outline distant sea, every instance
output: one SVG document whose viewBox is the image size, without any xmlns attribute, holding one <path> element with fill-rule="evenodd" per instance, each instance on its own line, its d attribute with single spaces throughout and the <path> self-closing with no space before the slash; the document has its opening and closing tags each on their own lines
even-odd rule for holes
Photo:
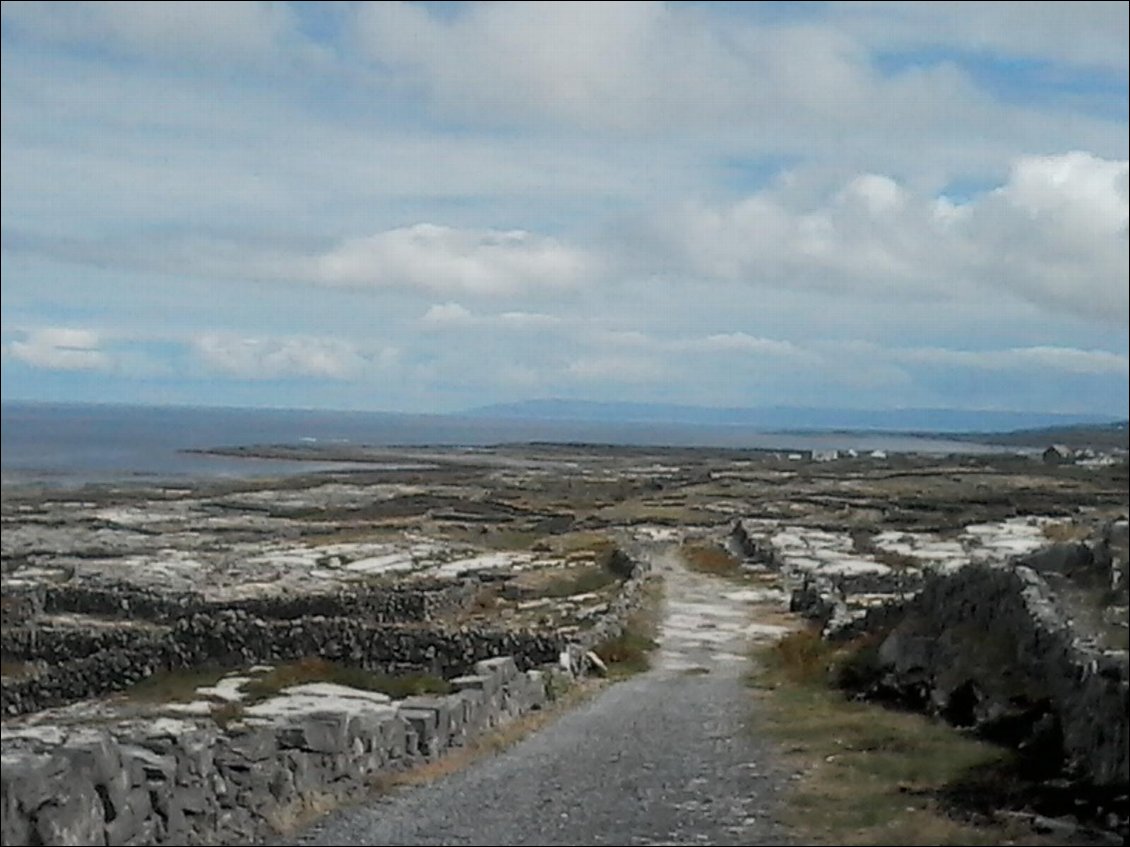
<svg viewBox="0 0 1130 847">
<path fill-rule="evenodd" d="M 478 446 L 533 442 L 799 450 L 846 449 L 933 453 L 983 453 L 1001 449 L 965 442 L 877 433 L 768 433 L 737 426 L 672 425 L 515 419 L 386 413 L 302 410 L 3 402 L 0 406 L 1 475 L 4 486 L 28 483 L 70 487 L 92 482 L 148 482 L 289 475 L 364 465 L 202 455 L 185 450 L 272 444 L 343 444 L 381 446 Z"/>
</svg>

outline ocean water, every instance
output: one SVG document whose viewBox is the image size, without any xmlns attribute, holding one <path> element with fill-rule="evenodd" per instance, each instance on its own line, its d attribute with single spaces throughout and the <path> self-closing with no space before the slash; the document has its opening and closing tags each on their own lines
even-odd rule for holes
<svg viewBox="0 0 1130 847">
<path fill-rule="evenodd" d="M 777 449 L 781 450 L 846 449 L 934 453 L 978 453 L 995 449 L 971 443 L 883 434 L 822 433 L 818 434 L 774 434 L 738 427 L 523 420 L 436 415 L 300 410 L 25 403 L 0 403 L 1 474 L 4 485 L 31 483 L 68 486 L 90 482 L 188 480 L 198 478 L 273 476 L 352 467 L 356 464 L 257 459 L 200 455 L 185 450 L 268 444 L 333 443 L 380 446 L 475 446 L 535 442 Z"/>
</svg>

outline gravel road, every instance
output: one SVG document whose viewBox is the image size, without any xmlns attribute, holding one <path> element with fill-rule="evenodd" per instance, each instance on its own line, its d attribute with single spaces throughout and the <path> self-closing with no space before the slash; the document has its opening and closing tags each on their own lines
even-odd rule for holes
<svg viewBox="0 0 1130 847">
<path fill-rule="evenodd" d="M 750 638 L 774 636 L 774 628 L 751 625 L 756 592 L 736 590 L 733 583 L 688 572 L 681 566 L 675 546 L 656 546 L 650 555 L 667 580 L 667 603 L 653 670 L 612 686 L 500 755 L 477 761 L 461 771 L 424 786 L 400 788 L 365 805 L 333 813 L 303 832 L 292 844 L 313 845 L 719 844 L 746 845 L 789 844 L 786 831 L 774 821 L 774 807 L 789 771 L 776 761 L 770 743 L 758 738 L 748 725 L 754 703 L 741 680 L 748 667 L 747 651 Z"/>
</svg>

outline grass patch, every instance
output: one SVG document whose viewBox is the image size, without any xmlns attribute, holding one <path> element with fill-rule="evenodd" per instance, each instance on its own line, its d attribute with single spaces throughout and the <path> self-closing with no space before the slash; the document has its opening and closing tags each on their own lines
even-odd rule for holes
<svg viewBox="0 0 1130 847">
<path fill-rule="evenodd" d="M 689 568 L 694 571 L 711 575 L 732 577 L 740 574 L 741 564 L 734 556 L 724 549 L 715 545 L 688 544 L 683 546 L 681 552 Z"/>
<path fill-rule="evenodd" d="M 832 645 L 822 639 L 816 630 L 806 629 L 789 635 L 779 640 L 766 649 L 761 658 L 768 672 L 767 676 L 774 681 L 780 680 L 798 685 L 814 685 L 822 683 L 827 679 L 834 652 Z"/>
<path fill-rule="evenodd" d="M 759 670 L 749 678 L 758 700 L 756 727 L 776 738 L 801 777 L 791 790 L 783 818 L 807 843 L 855 845 L 974 845 L 1050 843 L 1021 825 L 980 825 L 951 816 L 946 798 L 949 787 L 968 781 L 971 773 L 999 767 L 1011 754 L 1002 748 L 969 737 L 944 724 L 916 713 L 893 711 L 871 703 L 848 700 L 832 683 L 851 665 L 853 654 L 870 649 L 870 645 L 842 647 L 825 644 L 814 631 L 801 631 L 763 649 L 758 656 Z"/>
<path fill-rule="evenodd" d="M 146 703 L 186 702 L 200 699 L 196 689 L 213 686 L 226 675 L 231 673 L 231 668 L 208 667 L 159 671 L 140 681 L 122 692 L 122 696 L 131 701 Z"/>
<path fill-rule="evenodd" d="M 656 641 L 631 630 L 626 630 L 620 636 L 605 641 L 595 647 L 594 651 L 608 667 L 610 676 L 619 677 L 628 676 L 647 671 L 651 666 L 649 654 L 658 646 Z"/>
<path fill-rule="evenodd" d="M 651 501 L 628 500 L 604 506 L 596 510 L 595 516 L 614 523 L 650 522 L 671 525 L 698 524 L 717 519 L 717 515 L 688 504 L 677 502 L 664 503 Z"/>
<path fill-rule="evenodd" d="M 32 662 L 10 659 L 2 659 L 0 662 L 0 677 L 15 679 L 30 676 L 34 674 L 36 670 L 36 666 Z"/>
<path fill-rule="evenodd" d="M 476 542 L 492 550 L 507 552 L 516 551 L 526 551 L 541 538 L 542 534 L 534 530 L 491 528 L 488 532 L 477 537 Z M 472 533 L 471 538 L 476 538 Z"/>
<path fill-rule="evenodd" d="M 650 653 L 658 647 L 656 637 L 658 633 L 663 584 L 658 578 L 651 578 L 644 586 L 644 596 L 638 608 L 629 617 L 623 632 L 617 637 L 605 641 L 595 647 L 594 651 L 607 666 L 611 677 L 621 678 L 646 671 L 651 667 Z"/>
<path fill-rule="evenodd" d="M 594 558 L 601 553 L 614 547 L 615 543 L 612 539 L 598 532 L 586 530 L 579 530 L 570 532 L 547 540 L 547 544 L 551 550 L 561 555 L 592 553 Z"/>
<path fill-rule="evenodd" d="M 595 561 L 586 559 L 585 563 L 566 566 L 525 571 L 510 579 L 507 584 L 509 589 L 526 598 L 564 598 L 582 594 L 599 592 L 618 582 L 625 576 L 620 562 L 629 561 L 613 546 L 604 551 L 594 553 Z"/>
<path fill-rule="evenodd" d="M 1049 540 L 1056 543 L 1078 542 L 1087 539 L 1091 534 L 1090 528 L 1084 525 L 1077 524 L 1071 521 L 1049 523 L 1044 525 L 1041 530 L 1044 536 Z"/>
<path fill-rule="evenodd" d="M 245 702 L 253 702 L 271 697 L 288 687 L 311 682 L 326 682 L 364 690 L 384 693 L 395 699 L 416 695 L 450 693 L 451 687 L 447 681 L 437 676 L 428 674 L 404 674 L 396 675 L 380 674 L 314 657 L 309 657 L 276 668 L 247 682 L 242 689 L 246 696 Z"/>
<path fill-rule="evenodd" d="M 566 597 L 581 594 L 597 592 L 617 581 L 617 577 L 611 571 L 600 565 L 590 565 L 571 568 L 561 574 L 559 578 L 552 580 L 542 591 L 541 596 L 550 597 Z"/>
<path fill-rule="evenodd" d="M 232 724 L 242 719 L 245 714 L 245 708 L 243 704 L 238 702 L 227 702 L 216 704 L 210 711 L 210 715 L 217 725 L 222 729 L 226 729 Z"/>
<path fill-rule="evenodd" d="M 921 567 L 923 563 L 918 558 L 912 555 L 879 547 L 874 544 L 875 534 L 872 530 L 856 529 L 851 534 L 853 551 L 861 556 L 870 557 L 879 563 L 895 569 L 903 569 Z"/>
<path fill-rule="evenodd" d="M 272 669 L 262 674 L 254 676 L 240 687 L 245 699 L 236 703 L 217 703 L 211 714 L 222 727 L 239 718 L 243 706 L 277 695 L 285 688 L 309 682 L 327 682 L 364 690 L 384 693 L 395 699 L 416 695 L 450 693 L 451 685 L 440 677 L 428 674 L 380 674 L 314 657 L 308 657 Z M 197 689 L 213 686 L 226 676 L 242 673 L 242 669 L 207 667 L 156 673 L 126 690 L 120 695 L 128 700 L 143 703 L 189 702 L 202 699 Z"/>
</svg>

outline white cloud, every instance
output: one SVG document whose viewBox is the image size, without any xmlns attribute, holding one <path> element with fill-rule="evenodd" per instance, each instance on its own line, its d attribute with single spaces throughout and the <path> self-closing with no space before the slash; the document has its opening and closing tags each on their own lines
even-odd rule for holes
<svg viewBox="0 0 1130 847">
<path fill-rule="evenodd" d="M 4 4 L 2 60 L 5 366 L 26 382 L 6 390 L 34 394 L 36 373 L 18 365 L 13 340 L 28 358 L 133 374 L 129 354 L 156 356 L 174 368 L 253 376 L 304 374 L 326 380 L 326 386 L 255 387 L 263 398 L 302 392 L 312 403 L 442 405 L 502 382 L 524 391 L 604 394 L 645 393 L 740 398 L 769 402 L 803 378 L 815 400 L 858 395 L 845 384 L 919 388 L 955 403 L 977 386 L 1007 384 L 1058 403 L 1047 385 L 1112 384 L 1111 397 L 1125 391 L 1126 161 L 1125 69 L 1125 4 L 596 4 L 331 4 L 331 10 L 287 4 L 73 4 Z M 65 325 L 77 313 L 100 330 L 95 347 L 32 338 L 22 327 Z M 382 365 L 380 342 L 404 348 L 405 366 L 366 382 Z M 223 401 L 237 403 L 249 387 L 231 381 Z M 843 347 L 863 337 L 876 349 Z"/>
<path fill-rule="evenodd" d="M 1037 346 L 1004 350 L 970 351 L 935 348 L 914 348 L 886 351 L 888 355 L 908 363 L 997 371 L 1010 370 L 1048 371 L 1063 374 L 1088 375 L 1127 375 L 1130 371 L 1130 359 L 1126 356 L 1106 351 L 1047 346 Z"/>
<path fill-rule="evenodd" d="M 587 334 L 589 342 L 595 346 L 601 348 L 640 349 L 657 347 L 657 341 L 642 331 L 636 330 L 613 328 L 589 328 Z"/>
<path fill-rule="evenodd" d="M 565 368 L 563 376 L 583 382 L 636 384 L 660 382 L 671 377 L 673 372 L 654 357 L 611 356 L 584 357 L 571 362 Z"/>
<path fill-rule="evenodd" d="M 954 60 L 926 59 L 894 72 L 881 69 L 874 50 L 890 46 L 880 38 L 885 8 L 843 15 L 835 3 L 789 20 L 761 21 L 755 3 L 748 14 L 716 12 L 708 4 L 624 3 L 471 3 L 452 13 L 410 3 L 382 2 L 358 8 L 357 37 L 381 71 L 423 99 L 436 113 L 467 123 L 600 132 L 605 137 L 648 135 L 686 145 L 689 138 L 736 158 L 819 154 L 856 169 L 880 170 L 888 166 L 944 183 L 958 168 L 986 173 L 1035 137 L 1043 149 L 1080 145 L 1110 155 L 1125 147 L 1125 129 L 1076 113 L 1066 124 L 1061 114 L 1024 103 L 1000 102 Z M 1112 27 L 1098 15 L 1074 16 L 1068 3 L 1047 14 L 1041 9 L 1000 16 L 981 10 L 976 19 L 1026 18 L 1025 22 L 998 21 L 993 31 L 1003 36 L 1028 31 L 1034 20 L 1044 19 L 1041 37 L 1020 55 L 1045 55 L 1044 47 L 1071 42 L 1078 32 L 1102 37 L 1105 57 L 1126 53 L 1124 27 Z M 958 34 L 943 35 L 934 17 L 964 18 L 964 10 L 932 16 L 903 11 L 904 32 L 928 45 L 962 42 Z M 1087 47 L 1072 47 L 1072 56 L 1087 56 Z M 964 30 L 965 37 L 976 33 L 975 23 Z"/>
<path fill-rule="evenodd" d="M 1128 26 L 1128 5 L 1122 2 L 967 2 L 878 2 L 843 2 L 825 6 L 836 26 L 854 33 L 872 47 L 912 49 L 934 46 L 947 46 L 966 51 L 1031 58 L 1125 71 L 1127 65 L 1126 34 Z"/>
<path fill-rule="evenodd" d="M 397 356 L 396 348 L 385 348 L 370 356 L 351 342 L 334 339 L 295 336 L 281 337 L 245 337 L 227 334 L 205 334 L 194 339 L 193 346 L 197 355 L 209 368 L 235 377 L 247 379 L 271 379 L 305 377 L 338 380 L 353 380 L 378 367 L 388 366 Z"/>
<path fill-rule="evenodd" d="M 29 331 L 24 340 L 11 342 L 8 346 L 9 352 L 15 359 L 33 367 L 54 370 L 74 370 L 85 371 L 109 369 L 112 365 L 111 358 L 101 348 L 102 340 L 98 332 L 85 329 L 58 327 L 48 327 Z"/>
<path fill-rule="evenodd" d="M 499 296 L 525 291 L 551 291 L 571 288 L 583 281 L 592 270 L 592 262 L 584 253 L 555 239 L 520 230 L 509 231 L 461 229 L 431 224 L 418 224 L 413 226 L 385 231 L 372 236 L 350 240 L 307 263 L 313 279 L 323 284 L 369 287 L 401 287 L 432 292 L 458 292 L 473 295 Z"/>
<path fill-rule="evenodd" d="M 677 349 L 708 352 L 727 352 L 789 358 L 794 358 L 806 355 L 805 351 L 790 342 L 752 336 L 743 332 L 713 334 L 699 338 L 687 339 L 681 342 L 676 342 L 673 346 Z"/>
<path fill-rule="evenodd" d="M 1128 208 L 1127 161 L 1110 161 L 1077 151 L 1063 155 L 1019 158 L 1005 185 L 962 204 L 914 192 L 883 175 L 860 175 L 829 195 L 797 199 L 788 179 L 727 207 L 689 205 L 655 225 L 653 254 L 681 264 L 688 273 L 776 288 L 794 287 L 887 296 L 893 300 L 920 297 L 953 299 L 1006 292 L 1049 310 L 1125 326 L 1128 320 L 1126 280 L 1130 271 L 1127 231 Z"/>
<path fill-rule="evenodd" d="M 663 20 L 670 14 L 657 3 L 584 4 L 572 3 L 472 4 L 455 17 L 441 18 L 424 7 L 406 3 L 384 2 L 362 6 L 358 13 L 359 40 L 376 60 L 415 80 L 439 107 L 468 116 L 563 118 L 585 124 L 595 123 L 619 125 L 638 121 L 641 101 L 659 80 L 653 80 L 652 49 L 662 48 Z M 683 65 L 679 70 L 694 73 L 697 69 Z M 671 63 L 678 63 L 678 56 L 668 56 Z"/>
<path fill-rule="evenodd" d="M 758 28 L 732 22 L 730 27 L 697 10 L 661 3 L 533 3 L 471 4 L 455 15 L 440 16 L 417 4 L 387 2 L 363 6 L 358 14 L 359 37 L 374 59 L 415 83 L 438 109 L 470 120 L 494 122 L 549 122 L 591 128 L 631 131 L 668 126 L 694 134 L 704 123 L 714 126 L 736 120 L 747 124 L 759 109 L 791 98 L 796 109 L 820 109 L 858 97 L 859 57 L 850 44 L 830 32 L 811 29 Z"/>
<path fill-rule="evenodd" d="M 516 311 L 508 311 L 498 314 L 495 320 L 499 326 L 518 330 L 529 330 L 534 331 L 551 329 L 559 327 L 565 322 L 553 315 L 538 312 Z"/>
<path fill-rule="evenodd" d="M 1127 278 L 1130 274 L 1130 253 L 1127 228 L 1130 215 L 1130 162 L 1104 160 L 1080 151 L 1060 156 L 1024 157 L 1016 162 L 1006 185 L 969 207 L 967 219 L 957 224 L 971 250 L 969 265 L 984 284 L 991 285 L 994 276 L 1013 291 L 1041 305 L 1094 319 L 1128 324 Z"/>
<path fill-rule="evenodd" d="M 801 126 L 842 119 L 872 110 L 880 102 L 929 117 L 917 95 L 931 93 L 931 109 L 947 111 L 953 98 L 968 99 L 969 92 L 955 75 L 918 74 L 896 85 L 872 72 L 866 51 L 857 42 L 832 28 L 807 23 L 764 26 L 740 17 L 712 15 L 683 5 L 652 2 L 620 3 L 531 3 L 471 4 L 453 15 L 442 15 L 415 4 L 386 2 L 363 6 L 358 13 L 359 38 L 374 59 L 423 91 L 437 109 L 472 121 L 554 123 L 596 129 L 632 132 L 662 128 L 692 135 L 722 127 L 756 127 L 761 137 L 776 137 L 780 128 Z"/>
<path fill-rule="evenodd" d="M 449 302 L 441 304 L 432 304 L 420 319 L 421 324 L 429 328 L 441 329 L 446 328 L 471 326 L 477 322 L 476 316 L 469 310 L 457 302 Z"/>
<path fill-rule="evenodd" d="M 14 26 L 29 34 L 48 41 L 91 46 L 101 50 L 112 49 L 128 54 L 149 57 L 234 61 L 240 63 L 261 60 L 275 52 L 281 40 L 295 31 L 287 4 L 260 2 L 157 2 L 146 0 L 127 0 L 123 2 L 3 2 L 4 26 Z"/>
<path fill-rule="evenodd" d="M 477 314 L 456 302 L 449 301 L 442 304 L 432 304 L 420 319 L 420 324 L 429 329 L 442 329 L 476 327 L 485 327 L 493 329 L 505 329 L 518 331 L 541 330 L 561 327 L 565 322 L 560 318 L 544 313 L 517 311 Z"/>
</svg>

